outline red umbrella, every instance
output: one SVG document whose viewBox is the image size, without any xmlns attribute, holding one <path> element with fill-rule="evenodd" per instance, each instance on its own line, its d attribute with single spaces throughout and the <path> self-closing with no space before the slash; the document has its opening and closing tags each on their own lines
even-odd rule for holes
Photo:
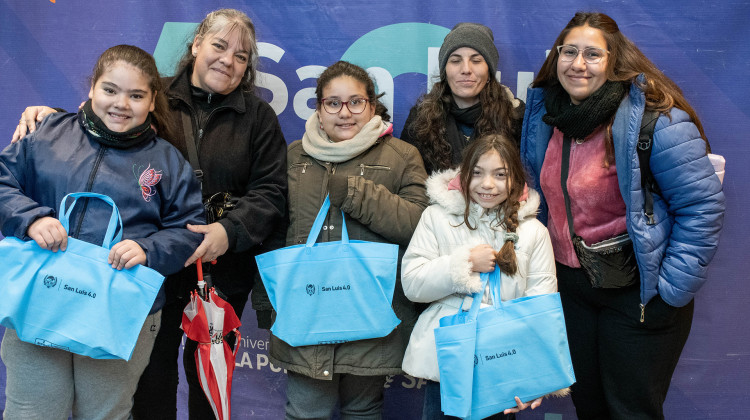
<svg viewBox="0 0 750 420">
<path fill-rule="evenodd" d="M 198 276 L 198 291 L 191 292 L 191 299 L 184 311 L 182 319 L 182 327 L 188 338 L 197 342 L 198 346 L 195 352 L 195 357 L 200 384 L 218 420 L 230 420 L 230 413 L 231 387 L 236 353 L 239 346 L 240 336 L 238 329 L 241 324 L 232 307 L 217 295 L 214 288 L 210 288 L 206 294 L 201 259 L 197 260 Z M 235 333 L 235 345 L 232 351 L 223 336 Z M 230 332 L 224 335 L 224 331 Z"/>
</svg>

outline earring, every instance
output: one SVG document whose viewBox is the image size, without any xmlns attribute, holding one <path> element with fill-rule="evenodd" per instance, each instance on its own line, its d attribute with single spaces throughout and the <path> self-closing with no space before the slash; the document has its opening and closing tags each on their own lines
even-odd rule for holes
<svg viewBox="0 0 750 420">
<path fill-rule="evenodd" d="M 322 131 L 323 130 L 323 126 L 321 122 L 319 125 L 319 127 Z"/>
</svg>

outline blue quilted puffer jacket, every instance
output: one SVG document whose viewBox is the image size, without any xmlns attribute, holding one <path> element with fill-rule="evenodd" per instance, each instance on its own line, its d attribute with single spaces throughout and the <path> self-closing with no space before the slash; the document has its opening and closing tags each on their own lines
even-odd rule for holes
<svg viewBox="0 0 750 420">
<path fill-rule="evenodd" d="M 698 129 L 683 110 L 672 108 L 671 116 L 661 115 L 656 124 L 650 166 L 661 192 L 660 196 L 654 193 L 654 212 L 657 224 L 649 225 L 643 210 L 644 198 L 641 187 L 640 165 L 636 151 L 636 145 L 645 104 L 645 95 L 634 83 L 619 107 L 612 129 L 615 149 L 615 158 L 620 191 L 626 205 L 627 230 L 633 242 L 641 278 L 641 304 L 645 306 L 658 293 L 667 304 L 678 307 L 688 304 L 707 279 L 707 267 L 716 252 L 725 211 L 725 200 L 721 184 L 706 154 L 706 147 Z M 541 192 L 539 184 L 540 174 L 546 150 L 554 128 L 541 121 L 546 113 L 543 88 L 530 88 L 528 92 L 521 144 L 522 161 L 533 179 L 531 187 Z M 542 194 L 539 219 L 546 223 L 548 207 Z"/>
</svg>

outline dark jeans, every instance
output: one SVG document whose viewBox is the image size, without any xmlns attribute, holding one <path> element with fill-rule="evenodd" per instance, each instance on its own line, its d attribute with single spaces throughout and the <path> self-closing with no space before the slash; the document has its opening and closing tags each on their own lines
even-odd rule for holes
<svg viewBox="0 0 750 420">
<path fill-rule="evenodd" d="M 558 286 L 562 302 L 576 382 L 571 388 L 571 395 L 579 419 L 663 419 L 663 406 L 673 373 L 691 328 L 694 304 L 692 300 L 688 305 L 678 308 L 668 305 L 657 295 L 646 305 L 641 323 L 640 285 L 617 289 L 593 289 L 582 270 L 557 263 Z"/>
<path fill-rule="evenodd" d="M 385 376 L 361 376 L 349 374 L 334 373 L 331 380 L 323 380 L 311 378 L 289 370 L 286 390 L 287 398 L 285 413 L 285 420 L 330 420 L 338 403 L 339 406 L 339 419 L 344 420 L 378 420 L 382 418 Z"/>
<path fill-rule="evenodd" d="M 422 415 L 422 420 L 456 419 L 459 417 L 447 416 L 441 411 L 440 386 L 439 382 L 428 381 L 424 389 L 424 403 Z M 515 414 L 507 414 L 499 413 L 486 418 L 490 420 L 515 420 L 516 418 Z"/>
<path fill-rule="evenodd" d="M 133 418 L 137 420 L 175 420 L 177 412 L 178 354 L 183 332 L 180 327 L 183 311 L 188 301 L 187 299 L 176 299 L 163 307 L 161 328 L 157 336 L 149 364 L 141 377 L 134 397 Z M 193 340 L 186 340 L 183 356 L 183 364 L 189 389 L 188 404 L 189 418 L 213 420 L 215 416 L 199 383 L 194 355 L 197 344 Z M 232 306 L 240 319 L 249 295 L 243 293 L 229 296 L 227 300 Z"/>
</svg>

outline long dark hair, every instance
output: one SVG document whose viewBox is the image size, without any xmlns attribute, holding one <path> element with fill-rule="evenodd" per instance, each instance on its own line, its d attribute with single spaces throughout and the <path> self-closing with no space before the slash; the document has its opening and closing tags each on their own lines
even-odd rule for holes
<svg viewBox="0 0 750 420">
<path fill-rule="evenodd" d="M 316 92 L 317 104 L 318 109 L 323 98 L 323 89 L 333 80 L 342 76 L 349 76 L 362 83 L 365 87 L 370 106 L 374 107 L 375 111 L 375 115 L 380 115 L 383 121 L 390 121 L 390 116 L 387 109 L 378 99 L 386 93 L 376 94 L 375 85 L 372 79 L 367 72 L 361 67 L 345 61 L 338 61 L 324 70 L 317 80 Z"/>
<path fill-rule="evenodd" d="M 469 144 L 465 150 L 463 159 L 460 168 L 460 184 L 465 201 L 464 222 L 469 229 L 474 230 L 477 226 L 471 226 L 469 219 L 471 200 L 470 185 L 474 168 L 481 157 L 486 153 L 496 151 L 505 164 L 506 172 L 506 186 L 508 193 L 507 199 L 497 207 L 496 212 L 497 218 L 508 232 L 516 232 L 519 223 L 518 218 L 518 211 L 520 207 L 520 199 L 526 183 L 526 174 L 521 163 L 520 154 L 514 142 L 509 137 L 499 134 L 490 134 L 478 138 Z M 515 274 L 517 270 L 517 262 L 513 240 L 506 240 L 501 249 L 496 256 L 497 263 L 502 272 L 511 275 Z"/>
<path fill-rule="evenodd" d="M 685 98 L 680 88 L 648 59 L 620 30 L 616 22 L 606 14 L 591 12 L 578 12 L 568 23 L 554 42 L 549 54 L 532 84 L 533 87 L 549 87 L 559 83 L 557 76 L 558 51 L 557 46 L 562 45 L 569 32 L 576 27 L 587 26 L 600 30 L 606 42 L 609 52 L 606 73 L 608 81 L 624 81 L 632 83 L 640 83 L 635 79 L 641 74 L 645 74 L 645 83 L 639 85 L 645 94 L 647 108 L 668 115 L 671 108 L 676 107 L 686 112 L 697 127 L 704 140 L 707 138 L 697 113 Z M 607 128 L 607 139 L 610 146 L 612 141 L 612 120 Z M 705 142 L 709 151 L 708 142 Z"/>
<path fill-rule="evenodd" d="M 445 69 L 440 72 L 440 78 L 428 93 L 422 96 L 418 101 L 416 118 L 411 126 L 413 136 L 416 140 L 424 160 L 429 163 L 433 170 L 443 170 L 451 167 L 451 149 L 446 137 L 446 117 L 450 110 L 452 92 L 447 81 Z M 514 106 L 507 90 L 495 79 L 494 75 L 489 75 L 488 82 L 479 94 L 479 101 L 482 108 L 482 112 L 475 126 L 475 138 L 492 133 L 502 134 L 514 139 L 520 137 L 521 121 L 514 118 L 513 111 Z"/>
<path fill-rule="evenodd" d="M 249 54 L 249 58 L 246 70 L 242 80 L 239 86 L 243 91 L 253 91 L 255 88 L 256 71 L 258 63 L 258 51 L 255 27 L 251 19 L 244 13 L 235 9 L 219 9 L 209 13 L 197 27 L 192 40 L 187 45 L 186 52 L 180 60 L 177 66 L 177 74 L 188 68 L 193 68 L 195 58 L 192 54 L 192 47 L 196 38 L 203 39 L 209 34 L 213 33 L 217 33 L 225 29 L 227 33 L 237 30 L 243 43 L 243 47 L 247 48 Z"/>
<path fill-rule="evenodd" d="M 91 79 L 91 86 L 95 85 L 104 72 L 117 62 L 122 61 L 139 69 L 148 80 L 151 92 L 155 95 L 154 102 L 154 109 L 151 113 L 152 124 L 156 129 L 158 136 L 167 139 L 174 139 L 174 124 L 169 109 L 167 100 L 154 58 L 148 53 L 140 48 L 130 45 L 117 45 L 106 50 L 99 57 L 93 69 Z"/>
</svg>

